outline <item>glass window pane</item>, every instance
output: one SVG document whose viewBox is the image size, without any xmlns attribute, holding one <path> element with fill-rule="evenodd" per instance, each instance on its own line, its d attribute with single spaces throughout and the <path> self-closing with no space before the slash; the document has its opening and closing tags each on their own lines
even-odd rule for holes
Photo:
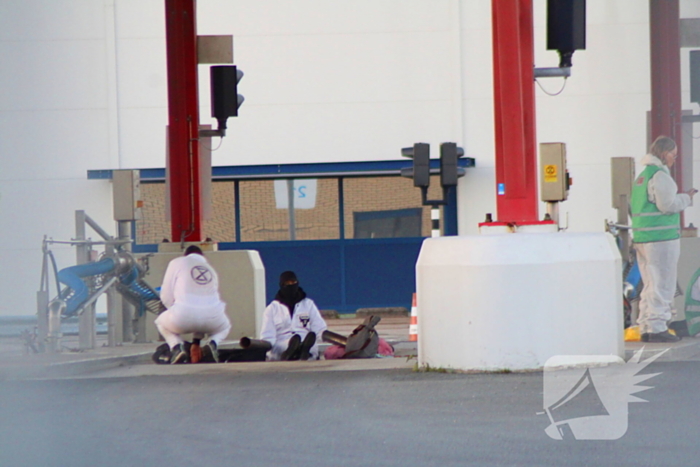
<svg viewBox="0 0 700 467">
<path fill-rule="evenodd" d="M 241 217 L 241 241 L 275 241 L 339 239 L 338 179 L 296 179 L 288 180 L 241 181 L 239 186 L 241 201 L 240 205 Z M 294 207 L 290 211 L 290 200 Z M 291 189 L 292 197 L 288 196 Z"/>
<path fill-rule="evenodd" d="M 345 238 L 379 238 L 431 236 L 431 227 L 430 206 L 422 206 L 420 189 L 413 186 L 413 179 L 401 177 L 358 177 L 343 179 Z M 428 195 L 428 199 L 442 199 L 439 176 L 431 176 L 431 184 Z"/>
</svg>

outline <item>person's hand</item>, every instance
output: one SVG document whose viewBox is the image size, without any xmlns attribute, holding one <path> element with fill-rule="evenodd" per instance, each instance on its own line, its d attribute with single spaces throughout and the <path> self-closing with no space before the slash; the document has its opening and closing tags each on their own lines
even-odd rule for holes
<svg viewBox="0 0 700 467">
<path fill-rule="evenodd" d="M 686 193 L 690 196 L 691 200 L 695 194 L 698 193 L 698 190 L 693 188 Z"/>
</svg>

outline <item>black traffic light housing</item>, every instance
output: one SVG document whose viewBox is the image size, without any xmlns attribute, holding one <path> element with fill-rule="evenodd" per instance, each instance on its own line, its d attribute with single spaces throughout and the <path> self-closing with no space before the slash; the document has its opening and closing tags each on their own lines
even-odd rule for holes
<svg viewBox="0 0 700 467">
<path fill-rule="evenodd" d="M 422 204 L 434 206 L 447 205 L 447 193 L 449 188 L 457 185 L 457 179 L 465 174 L 464 169 L 458 167 L 458 159 L 464 155 L 464 150 L 455 143 L 442 143 L 440 147 L 440 169 L 441 185 L 443 189 L 443 200 L 427 200 L 427 193 L 430 183 L 430 145 L 426 143 L 415 143 L 412 147 L 402 148 L 401 152 L 402 156 L 413 159 L 413 167 L 402 169 L 401 174 L 406 177 L 413 178 L 415 187 L 421 188 L 422 198 Z"/>
<path fill-rule="evenodd" d="M 441 186 L 445 187 L 456 186 L 458 182 L 458 178 L 464 174 L 463 171 L 460 175 L 458 164 L 458 159 L 464 155 L 464 151 L 461 147 L 457 147 L 456 143 L 447 142 L 440 145 L 440 166 Z"/>
<path fill-rule="evenodd" d="M 575 50 L 584 50 L 586 46 L 586 0 L 548 0 L 547 7 L 547 50 L 558 50 L 560 57 L 559 68 L 570 68 L 572 64 L 572 57 Z"/>
<path fill-rule="evenodd" d="M 210 73 L 211 111 L 212 117 L 218 121 L 218 131 L 222 137 L 225 134 L 227 118 L 238 116 L 238 109 L 244 101 L 244 97 L 238 93 L 238 84 L 243 76 L 243 72 L 235 66 L 229 65 L 211 66 Z"/>
<path fill-rule="evenodd" d="M 413 147 L 402 148 L 402 156 L 414 159 L 413 160 L 413 170 L 411 175 L 414 181 L 414 187 L 429 187 L 430 183 L 430 146 L 426 143 L 415 143 Z"/>
</svg>

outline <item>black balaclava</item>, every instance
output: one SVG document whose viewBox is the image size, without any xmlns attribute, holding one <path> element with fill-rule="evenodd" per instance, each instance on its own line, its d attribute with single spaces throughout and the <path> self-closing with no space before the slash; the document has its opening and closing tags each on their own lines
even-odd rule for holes
<svg viewBox="0 0 700 467">
<path fill-rule="evenodd" d="M 291 316 L 293 316 L 295 305 L 306 297 L 306 295 L 301 287 L 299 287 L 297 277 L 293 271 L 284 271 L 280 277 L 280 289 L 276 295 L 275 299 L 284 304 L 289 310 Z M 287 282 L 293 282 L 295 283 L 285 285 Z"/>
</svg>

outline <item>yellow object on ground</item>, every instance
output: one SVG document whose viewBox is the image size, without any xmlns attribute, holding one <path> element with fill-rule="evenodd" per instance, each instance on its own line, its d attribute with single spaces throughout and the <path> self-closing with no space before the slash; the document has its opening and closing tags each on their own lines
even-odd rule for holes
<svg viewBox="0 0 700 467">
<path fill-rule="evenodd" d="M 636 342 L 641 341 L 641 335 L 638 326 L 630 326 L 624 330 L 624 341 L 629 342 Z M 676 332 L 672 329 L 669 328 L 668 330 L 670 334 L 676 335 Z"/>
<path fill-rule="evenodd" d="M 624 340 L 627 342 L 636 342 L 641 341 L 641 335 L 638 326 L 630 326 L 624 330 Z"/>
</svg>

